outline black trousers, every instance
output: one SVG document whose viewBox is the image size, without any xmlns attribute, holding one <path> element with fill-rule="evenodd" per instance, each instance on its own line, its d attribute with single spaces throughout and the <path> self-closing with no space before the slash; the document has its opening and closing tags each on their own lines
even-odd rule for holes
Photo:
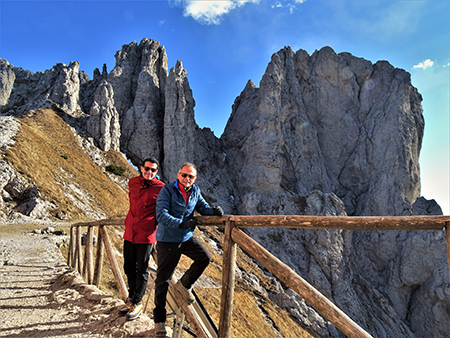
<svg viewBox="0 0 450 338">
<path fill-rule="evenodd" d="M 147 288 L 148 278 L 149 262 L 154 245 L 155 244 L 136 244 L 125 240 L 123 248 L 124 262 L 124 271 L 127 277 L 128 283 L 128 290 L 129 294 L 128 296 L 135 305 L 141 302 Z"/>
<path fill-rule="evenodd" d="M 166 322 L 166 301 L 167 293 L 170 281 L 177 266 L 182 254 L 194 260 L 190 267 L 181 278 L 181 282 L 188 290 L 195 283 L 209 264 L 211 260 L 211 254 L 201 243 L 197 238 L 191 237 L 188 241 L 181 243 L 171 243 L 157 242 L 156 247 L 158 264 L 156 281 L 155 282 L 155 307 L 153 312 L 154 316 L 154 323 Z"/>
</svg>

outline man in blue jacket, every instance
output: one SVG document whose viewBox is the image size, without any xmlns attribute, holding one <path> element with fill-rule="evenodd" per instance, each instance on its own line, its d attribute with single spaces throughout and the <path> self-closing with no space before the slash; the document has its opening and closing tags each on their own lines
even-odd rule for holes
<svg viewBox="0 0 450 338">
<path fill-rule="evenodd" d="M 204 199 L 199 188 L 193 184 L 197 178 L 197 171 L 193 163 L 184 163 L 177 174 L 177 181 L 164 186 L 159 193 L 156 204 L 156 214 L 158 225 L 156 237 L 157 243 L 156 247 L 158 265 L 155 286 L 155 306 L 154 311 L 155 337 L 166 337 L 165 325 L 166 317 L 166 297 L 170 281 L 182 254 L 192 259 L 193 263 L 190 267 L 175 285 L 177 289 L 189 305 L 195 301 L 191 288 L 209 264 L 211 260 L 211 254 L 193 234 L 197 223 L 194 217 L 194 210 L 203 215 L 210 215 L 223 216 L 223 209 L 219 206 L 211 207 Z"/>
</svg>

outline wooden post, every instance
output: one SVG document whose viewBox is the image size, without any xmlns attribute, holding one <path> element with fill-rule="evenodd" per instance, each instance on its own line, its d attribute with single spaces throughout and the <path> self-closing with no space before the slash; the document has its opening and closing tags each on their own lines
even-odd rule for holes
<svg viewBox="0 0 450 338">
<path fill-rule="evenodd" d="M 232 318 L 233 302 L 235 279 L 236 253 L 236 245 L 231 236 L 234 226 L 234 222 L 228 220 L 225 222 L 224 245 L 223 260 L 222 283 L 221 304 L 219 321 L 218 338 L 227 338 L 231 336 L 231 326 Z"/>
<path fill-rule="evenodd" d="M 101 231 L 107 254 L 117 283 L 123 300 L 125 301 L 128 296 L 128 292 L 123 278 L 121 273 L 116 259 L 115 258 L 112 246 L 109 240 L 109 237 L 107 232 L 105 228 L 101 226 L 100 231 Z"/>
<path fill-rule="evenodd" d="M 76 231 L 76 251 L 77 265 L 78 271 L 81 275 L 83 270 L 83 267 L 82 254 L 81 235 L 81 226 L 77 226 Z"/>
<path fill-rule="evenodd" d="M 85 253 L 85 267 L 86 265 L 85 271 L 86 275 L 85 280 L 86 280 L 88 284 L 92 284 L 93 278 L 93 226 L 89 226 L 88 229 L 86 240 Z"/>
<path fill-rule="evenodd" d="M 83 254 L 84 259 L 84 263 L 83 267 L 82 276 L 85 282 L 87 282 L 87 267 L 88 263 L 87 258 L 88 253 L 87 250 L 88 249 L 87 244 L 88 239 L 87 238 L 87 234 L 85 238 L 85 243 L 84 248 L 85 246 L 84 252 L 84 256 Z M 89 229 L 89 226 L 88 227 Z M 82 236 L 83 238 L 83 235 Z"/>
<path fill-rule="evenodd" d="M 290 267 L 283 263 L 243 232 L 237 228 L 232 228 L 232 238 L 241 248 L 247 252 L 254 258 L 262 264 L 278 278 L 299 295 L 322 315 L 332 323 L 343 333 L 350 338 L 372 338 L 372 336 L 365 331 L 356 323 L 338 308 L 335 304 L 330 301 L 303 279 L 294 272 Z"/>
<path fill-rule="evenodd" d="M 105 227 L 102 224 L 98 229 L 98 238 L 97 243 L 96 260 L 95 264 L 94 275 L 93 284 L 98 287 L 100 286 L 101 271 L 102 271 L 104 255 L 104 245 L 101 228 Z"/>
<path fill-rule="evenodd" d="M 181 308 L 186 318 L 189 323 L 189 325 L 193 330 L 198 338 L 212 338 L 207 331 L 203 329 L 200 323 L 200 319 L 194 310 L 193 305 L 188 305 L 187 303 L 179 292 L 174 286 L 174 282 L 170 280 L 169 289 L 176 300 L 178 304 Z"/>
<path fill-rule="evenodd" d="M 67 263 L 69 267 L 70 268 L 76 267 L 75 266 L 75 229 L 76 228 L 72 227 L 70 229 L 70 239 L 69 246 L 68 259 Z"/>
<path fill-rule="evenodd" d="M 449 273 L 449 286 L 450 284 L 450 222 L 446 222 L 445 230 L 446 238 L 447 253 L 447 257 Z"/>
</svg>

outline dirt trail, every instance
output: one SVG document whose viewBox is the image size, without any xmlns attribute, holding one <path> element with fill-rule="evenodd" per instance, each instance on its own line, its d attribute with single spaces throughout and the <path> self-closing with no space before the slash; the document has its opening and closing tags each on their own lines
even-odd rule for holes
<svg viewBox="0 0 450 338">
<path fill-rule="evenodd" d="M 145 315 L 132 322 L 126 322 L 125 317 L 118 317 L 117 309 L 124 303 L 120 300 L 114 299 L 94 286 L 85 284 L 78 273 L 68 268 L 61 253 L 50 236 L 25 233 L 13 233 L 1 231 L 0 236 L 0 337 L 52 337 L 73 338 L 96 337 L 151 337 L 151 331 L 154 322 Z"/>
</svg>

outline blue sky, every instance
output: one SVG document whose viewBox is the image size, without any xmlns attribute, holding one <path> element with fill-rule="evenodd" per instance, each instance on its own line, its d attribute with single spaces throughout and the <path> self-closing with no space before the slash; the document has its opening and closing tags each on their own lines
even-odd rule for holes
<svg viewBox="0 0 450 338">
<path fill-rule="evenodd" d="M 231 112 L 231 105 L 250 79 L 258 86 L 272 54 L 289 45 L 293 50 L 304 49 L 310 54 L 325 46 L 331 46 L 337 53 L 346 52 L 371 61 L 387 60 L 394 66 L 410 72 L 413 85 L 422 93 L 425 122 L 425 134 L 420 159 L 422 187 L 422 195 L 439 203 L 446 215 L 450 215 L 450 127 L 449 123 L 450 87 L 450 0 L 380 0 L 281 0 L 239 1 L 231 0 L 209 1 L 205 0 L 133 1 L 11 1 L 0 0 L 0 57 L 8 60 L 11 64 L 34 72 L 49 69 L 60 62 L 80 61 L 80 68 L 92 78 L 93 70 L 106 64 L 109 72 L 115 65 L 114 54 L 125 44 L 147 38 L 157 40 L 166 48 L 170 69 L 180 58 L 187 73 L 196 103 L 195 113 L 198 126 L 211 128 L 217 137 L 221 135 Z"/>
</svg>

